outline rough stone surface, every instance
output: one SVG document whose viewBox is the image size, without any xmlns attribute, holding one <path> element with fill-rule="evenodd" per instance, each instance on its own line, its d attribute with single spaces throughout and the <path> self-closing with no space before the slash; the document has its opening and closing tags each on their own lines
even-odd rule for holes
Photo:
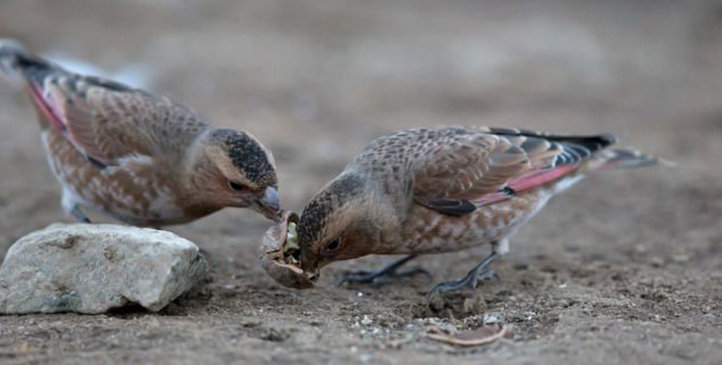
<svg viewBox="0 0 722 365">
<path fill-rule="evenodd" d="M 153 311 L 160 310 L 191 287 L 206 269 L 206 263 L 195 244 L 170 232 L 158 230 L 106 224 L 53 224 L 46 228 L 32 233 L 18 240 L 9 250 L 0 268 L 0 312 L 8 314 L 15 313 L 42 313 L 65 312 L 100 313 L 133 302 Z"/>
</svg>

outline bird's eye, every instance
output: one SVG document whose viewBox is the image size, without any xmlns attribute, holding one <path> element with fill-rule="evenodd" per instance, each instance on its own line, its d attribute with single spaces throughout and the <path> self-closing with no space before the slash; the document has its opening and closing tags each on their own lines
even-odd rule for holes
<svg viewBox="0 0 722 365">
<path fill-rule="evenodd" d="M 243 185 L 237 182 L 233 181 L 229 181 L 229 187 L 233 190 L 238 191 L 242 191 L 246 188 Z"/>
<path fill-rule="evenodd" d="M 326 247 L 325 252 L 327 253 L 331 253 L 338 249 L 340 246 L 341 240 L 340 238 L 336 238 L 330 242 Z"/>
</svg>

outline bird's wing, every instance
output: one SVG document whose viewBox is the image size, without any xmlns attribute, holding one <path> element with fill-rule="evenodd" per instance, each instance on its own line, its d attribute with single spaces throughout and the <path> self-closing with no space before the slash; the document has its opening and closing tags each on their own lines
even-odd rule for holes
<svg viewBox="0 0 722 365">
<path fill-rule="evenodd" d="M 417 202 L 446 214 L 461 215 L 474 211 L 479 205 L 507 198 L 518 192 L 532 188 L 553 180 L 571 172 L 582 162 L 598 151 L 613 143 L 615 137 L 608 135 L 584 136 L 569 136 L 546 134 L 523 130 L 495 128 L 460 128 L 439 129 L 433 139 L 426 138 L 423 149 L 415 161 L 414 178 L 414 196 Z"/>
<path fill-rule="evenodd" d="M 114 164 L 121 159 L 134 155 L 156 156 L 180 148 L 189 138 L 202 132 L 207 126 L 195 112 L 171 101 L 112 81 L 94 77 L 77 75 L 63 70 L 40 59 L 21 56 L 14 66 L 20 69 L 27 82 L 29 92 L 35 105 L 45 119 L 59 129 L 77 150 L 97 165 L 101 166 Z"/>
</svg>

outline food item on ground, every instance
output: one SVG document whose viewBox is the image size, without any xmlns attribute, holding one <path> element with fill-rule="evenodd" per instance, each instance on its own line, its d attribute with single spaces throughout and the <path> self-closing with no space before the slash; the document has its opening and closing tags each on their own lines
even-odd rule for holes
<svg viewBox="0 0 722 365">
<path fill-rule="evenodd" d="M 269 228 L 263 238 L 262 244 L 259 253 L 261 264 L 268 274 L 278 282 L 285 286 L 298 289 L 308 289 L 313 288 L 318 277 L 315 273 L 304 272 L 298 259 L 300 252 L 297 239 L 296 229 L 296 225 L 299 219 L 298 215 L 292 212 L 288 211 L 283 213 L 283 218 L 275 225 Z"/>
</svg>

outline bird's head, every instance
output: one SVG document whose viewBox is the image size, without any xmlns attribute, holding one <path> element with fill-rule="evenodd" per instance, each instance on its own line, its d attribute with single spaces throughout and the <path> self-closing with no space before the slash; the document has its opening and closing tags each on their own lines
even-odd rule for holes
<svg viewBox="0 0 722 365">
<path fill-rule="evenodd" d="M 213 204 L 219 207 L 229 207 L 252 208 L 270 219 L 278 220 L 280 206 L 277 187 L 278 183 L 273 156 L 256 138 L 245 132 L 227 129 L 217 129 L 202 135 L 194 151 L 194 156 L 190 165 L 191 183 L 194 187 L 193 191 L 199 195 L 194 198 L 206 204 Z"/>
<path fill-rule="evenodd" d="M 371 212 L 374 204 L 367 181 L 357 174 L 345 173 L 340 175 L 325 186 L 311 199 L 304 209 L 297 227 L 299 242 L 301 265 L 304 271 L 315 272 L 322 267 L 334 261 L 350 259 L 368 254 L 380 233 L 374 222 L 374 216 Z"/>
</svg>

